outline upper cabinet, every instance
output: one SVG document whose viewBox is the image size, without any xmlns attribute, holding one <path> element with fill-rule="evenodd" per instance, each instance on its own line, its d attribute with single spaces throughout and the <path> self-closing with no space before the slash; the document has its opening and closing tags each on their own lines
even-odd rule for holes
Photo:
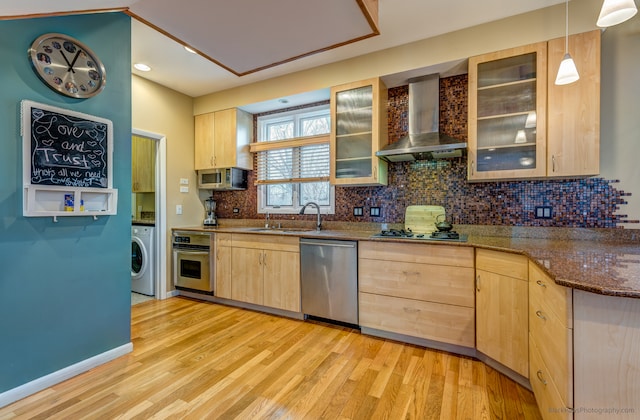
<svg viewBox="0 0 640 420">
<path fill-rule="evenodd" d="M 600 60 L 600 30 L 569 36 L 569 49 L 578 69 L 581 78 L 574 84 L 555 86 L 555 77 L 564 54 L 565 37 L 530 45 L 469 58 L 469 109 L 468 180 L 473 181 L 554 177 L 581 177 L 599 174 Z"/>
<path fill-rule="evenodd" d="M 599 174 L 600 140 L 600 80 L 601 34 L 600 29 L 589 32 L 575 35 L 569 37 L 568 49 L 577 67 L 580 77 L 578 81 L 568 85 L 558 86 L 554 84 L 557 70 L 564 55 L 565 37 L 549 41 L 548 46 L 549 67 L 547 136 L 548 140 L 547 155 L 547 176 L 554 177 L 590 176 Z"/>
<path fill-rule="evenodd" d="M 234 167 L 250 170 L 254 168 L 248 145 L 252 142 L 253 132 L 253 119 L 251 115 L 235 108 L 195 116 L 195 170 Z"/>
<path fill-rule="evenodd" d="M 469 180 L 483 180 L 513 178 L 540 177 L 545 175 L 546 143 L 546 132 L 547 46 L 545 42 L 530 45 L 473 57 L 469 61 L 469 99 L 468 176 Z"/>
<path fill-rule="evenodd" d="M 155 173 L 156 151 L 156 145 L 154 140 L 133 135 L 132 138 L 132 192 L 136 193 L 151 192 L 155 192 Z"/>
<path fill-rule="evenodd" d="M 330 176 L 331 185 L 387 185 L 387 163 L 377 157 L 375 153 L 387 144 L 387 88 L 379 78 L 374 78 L 331 88 L 331 122 L 332 126 L 330 140 L 331 169 Z"/>
</svg>

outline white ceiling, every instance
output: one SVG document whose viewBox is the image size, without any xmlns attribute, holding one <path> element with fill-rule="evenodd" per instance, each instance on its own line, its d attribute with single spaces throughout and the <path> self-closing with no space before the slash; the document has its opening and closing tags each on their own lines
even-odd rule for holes
<svg viewBox="0 0 640 420">
<path fill-rule="evenodd" d="M 317 46 L 317 24 L 308 31 L 300 29 L 307 27 L 286 21 L 291 16 L 318 16 L 318 11 L 312 9 L 311 5 L 321 3 L 316 0 L 271 0 L 271 5 L 277 4 L 282 8 L 276 14 L 267 15 L 264 0 L 214 0 L 86 0 L 80 2 L 75 0 L 23 0 L 0 2 L 0 17 L 19 17 L 64 12 L 77 12 L 89 10 L 128 10 L 171 36 L 166 35 L 136 19 L 132 19 L 132 63 L 143 62 L 152 67 L 152 71 L 146 73 L 131 69 L 133 73 L 193 97 L 199 96 L 342 60 L 499 19 L 562 3 L 564 0 L 451 0 L 445 1 L 423 0 L 379 0 L 379 35 L 242 76 L 238 76 L 210 60 L 188 52 L 172 37 L 192 46 L 214 60 L 223 63 L 233 63 L 241 72 L 251 67 L 253 58 L 274 63 L 282 60 L 288 52 L 270 48 L 263 39 L 279 39 L 296 38 L 295 50 L 289 54 L 293 57 L 306 48 L 310 52 Z M 234 3 L 235 18 L 215 26 L 223 32 L 207 26 L 204 22 L 214 22 L 221 9 L 227 8 Z M 322 26 L 329 35 L 345 26 L 345 22 L 321 15 Z M 215 56 L 216 41 L 222 39 L 238 53 L 229 55 L 228 49 Z M 267 23 L 258 30 L 251 30 L 262 17 Z M 165 5 L 177 5 L 186 12 L 176 13 Z M 234 48 L 242 42 L 257 48 Z M 354 16 L 354 26 L 363 24 Z M 194 14 L 206 19 L 198 19 L 195 26 Z M 327 34 L 328 42 L 336 41 Z"/>
</svg>

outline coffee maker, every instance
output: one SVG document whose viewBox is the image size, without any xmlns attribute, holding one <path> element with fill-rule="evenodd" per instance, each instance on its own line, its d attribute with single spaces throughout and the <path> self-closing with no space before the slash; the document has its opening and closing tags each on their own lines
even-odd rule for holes
<svg viewBox="0 0 640 420">
<path fill-rule="evenodd" d="M 215 214 L 216 204 L 211 195 L 209 198 L 204 201 L 205 206 L 206 216 L 203 222 L 203 226 L 217 226 L 217 218 Z"/>
</svg>

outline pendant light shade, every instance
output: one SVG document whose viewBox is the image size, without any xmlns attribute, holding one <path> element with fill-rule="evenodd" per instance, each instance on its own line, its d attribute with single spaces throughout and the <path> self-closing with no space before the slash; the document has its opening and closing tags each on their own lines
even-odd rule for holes
<svg viewBox="0 0 640 420">
<path fill-rule="evenodd" d="M 609 27 L 623 22 L 631 18 L 638 12 L 634 0 L 604 0 L 599 17 L 597 21 L 597 26 L 602 27 Z"/>
<path fill-rule="evenodd" d="M 564 85 L 572 83 L 579 80 L 579 75 L 575 63 L 572 58 L 568 51 L 568 34 L 569 36 L 568 27 L 568 0 L 565 0 L 565 16 L 566 20 L 565 33 L 565 54 L 561 62 L 555 82 L 556 85 Z"/>
<path fill-rule="evenodd" d="M 572 58 L 569 53 L 566 53 L 560 65 L 558 73 L 555 82 L 556 85 L 564 85 L 572 83 L 579 80 L 579 75 L 575 64 Z"/>
</svg>

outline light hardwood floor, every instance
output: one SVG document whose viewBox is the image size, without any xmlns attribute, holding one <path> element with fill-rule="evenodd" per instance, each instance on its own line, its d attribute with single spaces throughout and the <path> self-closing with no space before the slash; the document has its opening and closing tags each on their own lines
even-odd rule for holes
<svg viewBox="0 0 640 420">
<path fill-rule="evenodd" d="M 416 346 L 370 337 L 351 329 L 312 322 L 305 322 L 209 303 L 177 297 L 162 301 L 154 300 L 132 306 L 132 330 L 133 352 L 78 376 L 0 409 L 0 419 L 22 418 L 47 419 L 148 419 L 152 418 L 197 419 L 210 418 L 237 419 L 539 419 L 540 415 L 531 392 L 478 361 Z"/>
</svg>

